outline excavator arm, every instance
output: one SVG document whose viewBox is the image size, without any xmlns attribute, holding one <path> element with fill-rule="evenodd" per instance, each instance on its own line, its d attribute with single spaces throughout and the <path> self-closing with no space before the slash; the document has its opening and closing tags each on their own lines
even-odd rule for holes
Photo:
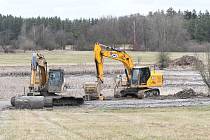
<svg viewBox="0 0 210 140">
<path fill-rule="evenodd" d="M 32 56 L 31 67 L 31 74 L 30 87 L 29 87 L 32 91 L 37 85 L 41 88 L 45 86 L 47 82 L 47 63 L 45 57 L 41 54 L 33 52 Z"/>
<path fill-rule="evenodd" d="M 102 44 L 96 43 L 94 47 L 94 51 L 95 61 L 97 73 L 97 77 L 103 84 L 103 74 L 104 76 L 103 69 L 103 57 L 105 57 L 122 62 L 125 68 L 126 75 L 129 81 L 131 77 L 131 71 L 134 66 L 132 58 L 124 51 L 121 51 L 116 49 L 112 47 L 107 46 Z"/>
</svg>

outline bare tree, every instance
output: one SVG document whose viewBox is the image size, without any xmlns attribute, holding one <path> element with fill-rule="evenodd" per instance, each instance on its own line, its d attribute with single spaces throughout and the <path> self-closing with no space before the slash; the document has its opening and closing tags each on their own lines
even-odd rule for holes
<svg viewBox="0 0 210 140">
<path fill-rule="evenodd" d="M 27 37 L 23 36 L 19 36 L 18 38 L 18 42 L 17 40 L 19 48 L 24 50 L 24 53 L 26 50 L 30 50 L 35 49 L 35 46 L 34 41 Z"/>
<path fill-rule="evenodd" d="M 205 59 L 203 60 L 207 63 L 205 64 L 200 61 L 198 61 L 197 60 L 196 64 L 196 68 L 199 72 L 201 76 L 203 81 L 206 85 L 208 88 L 208 96 L 210 96 L 210 47 L 208 44 L 207 49 L 207 50 L 205 54 Z M 198 60 L 198 58 L 199 58 L 197 54 L 196 53 L 197 59 Z"/>
<path fill-rule="evenodd" d="M 64 33 L 62 32 L 58 32 L 54 31 L 54 32 L 49 28 L 44 26 L 43 24 L 39 25 L 35 25 L 28 31 L 26 31 L 26 28 L 24 23 L 21 30 L 21 33 L 18 38 L 19 49 L 20 48 L 22 48 L 25 52 L 25 50 L 38 49 L 44 49 L 51 50 L 59 48 L 59 46 L 62 47 L 64 46 Z"/>
<path fill-rule="evenodd" d="M 8 53 L 9 51 L 9 46 L 8 46 L 10 42 L 10 31 L 9 30 L 5 30 L 5 31 L 0 32 L 0 45 L 2 49 L 4 52 L 4 53 Z"/>
<path fill-rule="evenodd" d="M 60 30 L 56 32 L 55 39 L 56 42 L 59 46 L 59 48 L 65 49 L 66 39 L 66 35 L 64 31 L 65 30 Z"/>
<path fill-rule="evenodd" d="M 18 37 L 18 40 L 16 41 L 18 46 L 20 47 L 17 47 L 24 50 L 25 53 L 26 50 L 30 50 L 35 49 L 35 45 L 34 40 L 29 37 L 26 31 L 26 24 L 23 24 L 21 28 L 21 33 Z"/>
</svg>

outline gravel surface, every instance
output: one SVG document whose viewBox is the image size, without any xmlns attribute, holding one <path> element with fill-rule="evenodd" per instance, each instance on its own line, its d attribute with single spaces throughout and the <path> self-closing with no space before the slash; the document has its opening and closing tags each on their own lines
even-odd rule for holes
<svg viewBox="0 0 210 140">
<path fill-rule="evenodd" d="M 189 69 L 167 69 L 163 71 L 164 79 L 164 86 L 160 88 L 161 95 L 172 95 L 184 89 L 188 88 L 192 88 L 195 92 L 200 93 L 207 93 L 207 88 L 203 82 L 199 73 L 193 70 Z M 118 104 L 123 107 L 124 106 L 130 106 L 135 107 L 135 104 L 137 104 L 137 107 L 156 106 L 156 103 L 161 102 L 160 105 L 157 105 L 158 107 L 165 106 L 172 106 L 176 104 L 175 106 L 179 106 L 186 105 L 186 106 L 196 104 L 202 104 L 203 101 L 205 105 L 209 103 L 208 99 L 198 99 L 173 99 L 155 100 L 151 99 L 137 100 L 130 100 L 106 101 L 102 102 L 102 105 L 98 104 L 101 101 L 87 102 L 87 106 L 92 104 L 92 103 L 103 107 L 103 103 L 106 107 L 113 104 L 117 104 L 113 106 L 118 106 Z M 25 87 L 26 93 L 28 89 L 27 86 L 29 82 L 30 78 L 28 75 L 21 75 L 23 76 L 18 75 L 8 76 L 0 75 L 0 99 L 9 100 L 13 96 L 18 95 L 22 95 Z M 77 94 L 81 96 L 84 95 L 83 85 L 87 82 L 97 81 L 93 70 L 91 74 L 69 74 L 65 75 L 65 83 L 68 88 L 68 91 L 75 95 Z M 102 92 L 104 96 L 113 96 L 113 88 L 114 78 L 116 74 L 106 73 L 105 76 L 103 85 L 104 89 Z M 4 73 L 8 70 L 5 67 L 4 70 L 1 70 L 0 73 L 3 72 Z M 0 104 L 7 103 L 2 100 Z M 114 66 L 110 66 L 110 72 L 112 68 Z M 10 70 L 15 69 L 10 67 L 9 67 Z M 67 73 L 71 71 L 67 71 Z"/>
<path fill-rule="evenodd" d="M 210 105 L 210 98 L 193 98 L 189 99 L 167 99 L 163 100 L 147 99 L 140 100 L 134 99 L 117 100 L 105 101 L 89 101 L 85 102 L 84 107 L 88 107 L 111 108 L 132 108 L 157 107 L 174 107 L 187 106 L 204 105 Z"/>
<path fill-rule="evenodd" d="M 0 100 L 0 111 L 2 111 L 3 109 L 7 109 L 6 108 L 11 106 L 11 105 L 9 100 Z"/>
<path fill-rule="evenodd" d="M 192 98 L 188 99 L 166 99 L 162 100 L 150 99 L 136 100 L 138 99 L 126 99 L 118 100 L 100 101 L 96 101 L 98 100 L 92 101 L 86 101 L 83 106 L 82 104 L 80 107 L 83 108 L 108 108 L 112 109 L 129 108 L 139 108 L 158 107 L 176 107 L 189 106 L 206 105 L 210 105 L 210 98 Z M 0 100 L 0 111 L 9 107 L 11 107 L 10 102 L 11 101 L 5 100 L 7 101 Z M 61 107 L 53 107 L 56 108 L 63 108 Z M 64 107 L 67 108 L 69 107 Z M 71 108 L 70 106 L 69 108 Z"/>
</svg>

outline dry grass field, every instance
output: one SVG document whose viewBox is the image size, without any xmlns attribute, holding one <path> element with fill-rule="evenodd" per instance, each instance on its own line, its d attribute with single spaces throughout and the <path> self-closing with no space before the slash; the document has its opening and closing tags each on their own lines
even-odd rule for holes
<svg viewBox="0 0 210 140">
<path fill-rule="evenodd" d="M 91 51 L 41 51 L 41 53 L 45 56 L 47 60 L 50 65 L 54 65 L 63 64 L 61 65 L 70 64 L 83 64 L 94 63 L 93 58 L 93 52 Z M 22 53 L 18 52 L 20 53 L 8 54 L 6 54 L 0 53 L 0 65 L 12 66 L 17 65 L 26 65 L 30 64 L 31 56 L 31 52 Z M 158 57 L 158 52 L 128 52 L 129 55 L 133 58 L 135 63 L 137 63 L 139 59 L 140 63 L 141 64 L 153 64 L 157 63 Z M 173 59 L 178 58 L 184 55 L 195 55 L 195 53 L 171 52 L 173 53 L 169 53 L 170 58 Z M 119 63 L 119 62 L 108 59 L 105 59 L 106 63 Z M 199 57 L 200 55 L 203 59 L 203 54 L 201 53 L 199 53 Z"/>
<path fill-rule="evenodd" d="M 59 139 L 62 140 L 66 139 L 71 140 L 117 140 L 137 140 L 141 139 L 146 140 L 164 140 L 168 139 L 173 140 L 197 140 L 199 139 L 206 140 L 210 139 L 209 131 L 210 133 L 210 109 L 210 105 L 205 107 L 196 107 L 164 108 L 121 109 L 114 109 L 116 110 L 102 108 L 98 109 L 92 108 L 58 108 L 51 110 L 8 110 L 0 113 L 0 140 L 31 140 L 35 139 L 42 140 L 55 140 Z"/>
</svg>

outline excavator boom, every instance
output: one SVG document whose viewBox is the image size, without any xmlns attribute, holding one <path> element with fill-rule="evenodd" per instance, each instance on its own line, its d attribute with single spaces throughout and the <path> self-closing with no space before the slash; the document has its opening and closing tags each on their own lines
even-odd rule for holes
<svg viewBox="0 0 210 140">
<path fill-rule="evenodd" d="M 124 51 L 121 51 L 116 49 L 112 47 L 107 46 L 102 44 L 96 43 L 94 49 L 95 60 L 97 73 L 97 78 L 98 76 L 99 80 L 103 82 L 103 57 L 105 57 L 122 62 L 124 66 L 126 71 L 126 75 L 129 81 L 131 77 L 131 70 L 132 70 L 134 66 L 132 58 Z M 104 47 L 104 50 L 101 48 Z"/>
</svg>

